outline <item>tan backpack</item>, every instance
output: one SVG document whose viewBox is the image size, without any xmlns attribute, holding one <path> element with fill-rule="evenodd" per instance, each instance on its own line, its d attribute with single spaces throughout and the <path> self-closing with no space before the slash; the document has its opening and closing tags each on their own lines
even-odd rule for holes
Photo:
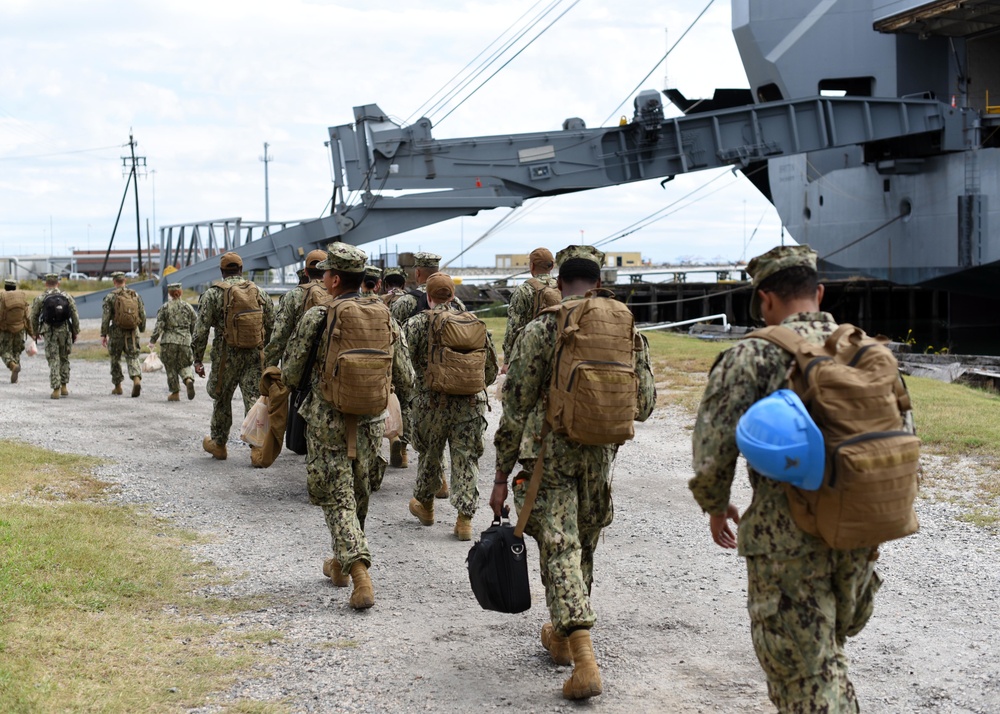
<svg viewBox="0 0 1000 714">
<path fill-rule="evenodd" d="M 641 338 L 635 331 L 633 315 L 627 306 L 611 297 L 599 297 L 589 293 L 587 298 L 564 303 L 544 311 L 555 313 L 557 321 L 557 342 L 546 415 L 553 431 L 581 444 L 588 445 L 620 444 L 633 438 L 638 406 L 638 379 L 634 366 L 634 352 L 642 349 Z"/>
<path fill-rule="evenodd" d="M 23 292 L 18 290 L 0 292 L 0 331 L 12 333 L 17 333 L 27 328 L 28 322 L 28 302 Z"/>
<path fill-rule="evenodd" d="M 118 290 L 114 300 L 113 307 L 112 323 L 121 330 L 130 331 L 136 329 L 139 325 L 139 298 L 136 292 L 128 288 L 122 288 Z"/>
<path fill-rule="evenodd" d="M 219 280 L 212 284 L 222 290 L 224 295 L 223 306 L 224 324 L 223 339 L 226 344 L 235 348 L 262 348 L 264 343 L 264 316 L 261 302 L 263 298 L 258 287 L 251 281 L 236 283 Z"/>
<path fill-rule="evenodd" d="M 561 301 L 561 293 L 555 286 L 546 284 L 538 278 L 532 277 L 525 282 L 534 289 L 532 319 L 538 316 L 543 310 L 558 305 Z"/>
<path fill-rule="evenodd" d="M 333 302 L 333 298 L 327 291 L 323 284 L 315 281 L 309 283 L 304 287 L 305 295 L 303 303 L 302 315 L 314 306 L 322 305 L 326 306 Z"/>
<path fill-rule="evenodd" d="M 487 329 L 484 322 L 471 313 L 454 311 L 446 308 L 426 311 L 428 319 L 428 361 L 425 373 L 425 384 L 429 390 L 452 395 L 474 395 L 486 389 L 485 372 L 487 353 Z"/>
<path fill-rule="evenodd" d="M 817 491 L 805 491 L 785 483 L 791 512 L 797 525 L 804 531 L 819 537 L 832 548 L 842 550 L 870 547 L 915 533 L 919 526 L 913 506 L 919 486 L 919 439 L 904 429 L 904 413 L 911 409 L 910 399 L 898 371 L 898 364 L 884 337 L 869 337 L 860 328 L 844 323 L 822 344 L 814 344 L 787 327 L 771 326 L 745 336 L 766 339 L 796 357 L 789 385 L 798 394 L 824 436 L 827 456 L 823 483 Z"/>
<path fill-rule="evenodd" d="M 393 343 L 395 338 L 391 325 L 391 313 L 377 297 L 336 300 L 328 306 L 326 327 L 327 347 L 325 360 L 320 377 L 320 385 L 322 396 L 344 415 L 378 416 L 386 409 L 391 388 Z"/>
</svg>

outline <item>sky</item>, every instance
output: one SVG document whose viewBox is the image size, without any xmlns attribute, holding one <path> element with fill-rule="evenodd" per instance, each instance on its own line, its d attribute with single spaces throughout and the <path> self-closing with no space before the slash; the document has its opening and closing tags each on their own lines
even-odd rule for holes
<svg viewBox="0 0 1000 714">
<path fill-rule="evenodd" d="M 716 87 L 748 87 L 732 35 L 729 1 L 717 0 L 681 40 L 708 2 L 556 0 L 357 2 L 341 0 L 225 1 L 4 0 L 0 5 L 0 256 L 107 248 L 127 185 L 122 166 L 131 131 L 148 171 L 138 182 L 141 235 L 145 246 L 147 220 L 156 244 L 156 226 L 238 216 L 249 222 L 265 218 L 264 142 L 268 142 L 268 203 L 271 220 L 313 219 L 327 213 L 332 187 L 327 128 L 352 121 L 354 106 L 375 103 L 396 120 L 415 122 L 420 108 L 504 31 L 554 3 L 554 8 L 526 39 L 566 12 L 490 81 L 448 115 L 457 102 L 430 113 L 435 139 L 556 130 L 567 117 L 582 117 L 589 128 L 617 125 L 620 114 L 631 118 L 634 89 L 677 40 L 676 48 L 642 85 L 645 90 L 675 86 L 691 99 L 710 96 Z M 725 169 L 682 175 L 663 187 L 655 180 L 527 202 L 520 218 L 469 250 L 455 265 L 493 266 L 495 255 L 606 239 L 673 203 L 668 217 L 605 247 L 638 252 L 652 262 L 749 258 L 779 243 L 781 226 L 776 212 L 746 179 Z M 361 246 L 376 256 L 383 251 L 426 250 L 452 259 L 507 214 L 500 208 Z M 136 204 L 129 190 L 113 247 L 136 247 Z M 668 117 L 681 113 L 663 98 Z"/>
</svg>

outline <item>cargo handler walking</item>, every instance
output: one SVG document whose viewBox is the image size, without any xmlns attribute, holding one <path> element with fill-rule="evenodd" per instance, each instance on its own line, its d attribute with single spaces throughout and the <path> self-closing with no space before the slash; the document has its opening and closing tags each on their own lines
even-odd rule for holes
<svg viewBox="0 0 1000 714">
<path fill-rule="evenodd" d="M 58 399 L 69 394 L 67 386 L 70 378 L 70 367 L 69 356 L 80 331 L 80 322 L 74 299 L 59 289 L 59 275 L 52 273 L 44 275 L 45 291 L 33 301 L 31 311 L 31 324 L 32 332 L 45 343 L 45 352 L 50 371 L 51 399 Z"/>
<path fill-rule="evenodd" d="M 123 393 L 121 384 L 124 379 L 120 362 L 124 355 L 129 377 L 132 382 L 131 397 L 138 397 L 141 391 L 140 334 L 146 330 L 146 315 L 143 300 L 137 293 L 126 286 L 126 275 L 122 272 L 114 272 L 111 276 L 115 287 L 102 301 L 102 322 L 101 327 L 102 345 L 108 349 L 111 364 L 110 368 L 113 385 L 112 395 L 119 395 Z"/>
<path fill-rule="evenodd" d="M 556 664 L 574 664 L 572 676 L 563 684 L 563 696 L 573 700 L 602 694 L 602 684 L 589 632 L 597 620 L 590 601 L 595 552 L 602 529 L 612 522 L 610 468 L 619 444 L 633 437 L 633 421 L 647 419 L 655 404 L 655 389 L 646 342 L 636 331 L 628 308 L 599 286 L 604 254 L 590 246 L 569 246 L 557 254 L 562 302 L 528 324 L 514 345 L 503 393 L 503 415 L 495 439 L 497 455 L 495 481 L 489 504 L 499 517 L 508 492 L 507 478 L 518 460 L 525 470 L 514 481 L 514 498 L 519 510 L 531 507 L 526 475 L 540 469 L 540 485 L 524 531 L 538 541 L 541 574 L 551 621 L 543 626 L 540 640 Z"/>
<path fill-rule="evenodd" d="M 367 609 L 374 605 L 374 591 L 368 571 L 372 561 L 364 529 L 370 491 L 370 475 L 378 456 L 384 432 L 385 411 L 391 388 L 408 400 L 414 377 L 405 344 L 388 309 L 378 297 L 361 298 L 358 293 L 362 284 L 367 256 L 362 250 L 342 242 L 329 245 L 329 257 L 316 265 L 323 272 L 323 282 L 333 301 L 309 309 L 298 322 L 282 357 L 282 378 L 286 386 L 310 390 L 298 412 L 307 423 L 307 486 L 311 502 L 321 507 L 331 535 L 333 556 L 323 563 L 323 572 L 336 586 L 343 587 L 354 581 L 349 605 L 355 609 Z"/>
<path fill-rule="evenodd" d="M 270 298 L 252 282 L 242 277 L 242 260 L 238 254 L 229 252 L 220 258 L 221 279 L 215 282 L 202 294 L 199 304 L 199 312 L 192 344 L 195 373 L 204 378 L 205 371 L 202 361 L 207 346 L 209 330 L 215 329 L 212 347 L 212 368 L 206 389 L 214 401 L 209 435 L 203 439 L 203 449 L 221 461 L 227 458 L 227 442 L 232 423 L 231 403 L 236 387 L 240 388 L 246 413 L 260 395 L 259 388 L 262 371 L 262 351 L 270 336 L 274 322 L 274 305 Z"/>
<path fill-rule="evenodd" d="M 753 493 L 751 504 L 742 516 L 729 498 L 738 455 L 737 425 L 753 404 L 787 386 L 797 357 L 771 341 L 750 335 L 720 355 L 710 372 L 692 436 L 694 476 L 688 484 L 698 504 L 708 515 L 712 539 L 722 548 L 735 548 L 746 560 L 748 579 L 747 598 L 754 649 L 767 678 L 769 697 L 780 712 L 859 712 L 844 647 L 846 638 L 858 634 L 870 619 L 881 580 L 875 569 L 878 547 L 834 548 L 800 527 L 792 501 L 800 496 L 786 484 L 748 467 Z M 824 287 L 817 282 L 816 253 L 807 246 L 781 246 L 751 260 L 746 269 L 753 279 L 752 318 L 765 321 L 772 336 L 776 325 L 810 349 L 823 350 L 834 333 L 842 334 L 830 313 L 819 311 Z M 867 355 L 875 355 L 880 347 L 887 356 L 883 398 L 866 400 L 867 392 L 853 385 L 851 398 L 840 402 L 844 411 L 857 415 L 854 420 L 874 423 L 886 412 L 890 420 L 880 438 L 892 434 L 896 442 L 906 443 L 906 453 L 895 453 L 890 446 L 873 459 L 861 458 L 857 463 L 877 464 L 877 470 L 914 466 L 917 459 L 908 402 L 892 357 L 884 347 L 874 343 Z M 809 367 L 814 376 L 836 368 L 834 359 L 823 356 Z M 859 373 L 866 361 L 860 349 L 850 371 Z M 885 491 L 877 497 L 876 509 L 888 512 Z M 820 443 L 818 469 L 825 469 L 825 454 Z M 798 467 L 799 458 L 784 462 L 784 470 Z M 780 420 L 782 424 L 806 424 L 801 418 Z M 729 520 L 739 524 L 737 536 L 730 527 Z M 874 438 L 857 443 L 875 445 Z M 748 448 L 748 464 L 755 453 Z M 906 407 L 898 406 L 897 393 Z M 858 330 L 853 339 L 863 339 Z"/>
</svg>

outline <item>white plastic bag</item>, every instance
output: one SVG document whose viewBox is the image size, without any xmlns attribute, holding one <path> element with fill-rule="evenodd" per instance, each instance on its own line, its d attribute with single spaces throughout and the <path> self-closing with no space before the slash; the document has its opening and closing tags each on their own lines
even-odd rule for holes
<svg viewBox="0 0 1000 714">
<path fill-rule="evenodd" d="M 38 348 L 36 342 L 32 337 L 28 336 L 25 343 L 25 351 L 28 356 L 36 356 L 38 353 Z"/>
<path fill-rule="evenodd" d="M 389 397 L 387 408 L 388 413 L 385 422 L 385 429 L 384 438 L 391 440 L 399 436 L 402 431 L 402 424 L 400 403 L 396 394 L 392 392 Z"/>
<path fill-rule="evenodd" d="M 151 351 L 143 361 L 141 365 L 141 372 L 148 373 L 163 369 L 163 364 L 156 352 L 151 350 Z"/>
<path fill-rule="evenodd" d="M 504 383 L 506 379 L 506 374 L 499 374 L 493 386 L 494 395 L 498 402 L 502 402 L 503 396 L 502 394 L 503 390 Z"/>
<path fill-rule="evenodd" d="M 269 401 L 267 397 L 261 396 L 249 410 L 242 424 L 240 436 L 241 440 L 259 448 L 263 446 L 270 430 Z"/>
</svg>

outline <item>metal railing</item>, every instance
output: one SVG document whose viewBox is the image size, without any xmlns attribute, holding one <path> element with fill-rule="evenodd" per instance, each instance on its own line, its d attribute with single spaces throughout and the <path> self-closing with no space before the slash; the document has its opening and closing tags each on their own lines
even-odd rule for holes
<svg viewBox="0 0 1000 714">
<path fill-rule="evenodd" d="M 665 323 L 638 328 L 639 331 L 647 331 L 664 330 L 682 326 L 704 322 L 712 320 L 721 319 L 724 328 L 727 332 L 731 330 L 731 326 L 725 313 L 711 315 L 682 321 L 677 322 Z"/>
</svg>

